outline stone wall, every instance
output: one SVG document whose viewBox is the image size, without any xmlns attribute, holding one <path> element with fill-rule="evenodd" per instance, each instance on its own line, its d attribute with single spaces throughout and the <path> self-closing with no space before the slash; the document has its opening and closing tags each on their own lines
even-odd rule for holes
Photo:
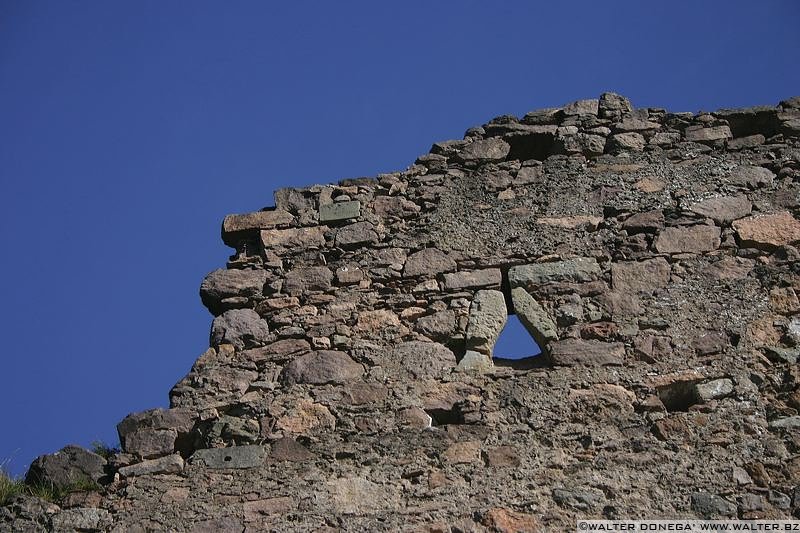
<svg viewBox="0 0 800 533">
<path fill-rule="evenodd" d="M 224 218 L 221 239 L 235 250 L 225 269 L 211 272 L 201 284 L 201 300 L 214 316 L 208 349 L 170 393 L 171 408 L 131 414 L 118 425 L 123 451 L 90 472 L 104 485 L 102 495 L 73 496 L 45 513 L 28 498 L 6 508 L 0 518 L 20 528 L 38 521 L 44 527 L 116 531 L 564 531 L 579 518 L 800 517 L 800 301 L 800 97 L 767 107 L 694 114 L 635 108 L 623 96 L 610 94 L 516 117 L 502 116 L 466 132 L 463 140 L 439 142 L 405 171 L 308 188 L 277 190 L 273 208 Z M 513 361 L 493 357 L 493 345 L 511 312 L 516 314 L 542 349 L 542 356 Z M 76 469 L 75 452 L 40 458 L 28 474 L 33 481 Z"/>
</svg>

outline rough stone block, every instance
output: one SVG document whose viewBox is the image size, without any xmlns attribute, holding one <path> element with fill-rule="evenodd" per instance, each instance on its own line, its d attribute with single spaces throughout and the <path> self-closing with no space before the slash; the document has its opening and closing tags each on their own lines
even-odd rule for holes
<svg viewBox="0 0 800 533">
<path fill-rule="evenodd" d="M 485 269 L 474 271 L 464 271 L 444 274 L 443 286 L 445 290 L 451 291 L 469 288 L 490 288 L 494 287 L 499 288 L 501 281 L 501 273 L 499 269 Z"/>
<path fill-rule="evenodd" d="M 196 450 L 189 460 L 193 463 L 200 463 L 208 468 L 215 469 L 236 469 L 255 468 L 263 465 L 268 454 L 267 449 L 259 445 L 247 445 L 224 448 L 202 449 Z"/>
<path fill-rule="evenodd" d="M 494 367 L 490 356 L 473 350 L 467 350 L 462 358 L 458 363 L 455 370 L 462 372 L 476 372 L 480 373 L 490 371 Z"/>
<path fill-rule="evenodd" d="M 562 109 L 562 113 L 567 116 L 586 115 L 597 115 L 599 108 L 599 99 L 584 99 L 575 101 L 567 105 Z"/>
<path fill-rule="evenodd" d="M 771 250 L 783 245 L 800 242 L 800 222 L 787 211 L 783 211 L 774 214 L 753 216 L 738 220 L 733 223 L 733 227 L 736 231 L 742 246 Z"/>
<path fill-rule="evenodd" d="M 752 209 L 752 205 L 745 195 L 732 197 L 728 196 L 706 199 L 691 206 L 690 210 L 701 215 L 712 219 L 719 224 L 726 224 L 750 214 Z"/>
<path fill-rule="evenodd" d="M 283 289 L 288 295 L 297 296 L 310 291 L 327 291 L 332 287 L 333 274 L 327 267 L 321 266 L 313 266 L 311 267 L 299 267 L 292 270 L 287 273 L 284 282 Z"/>
<path fill-rule="evenodd" d="M 512 288 L 521 287 L 529 288 L 553 282 L 575 282 L 582 283 L 596 280 L 602 272 L 595 258 L 576 258 L 563 261 L 516 266 L 509 269 L 509 281 Z"/>
<path fill-rule="evenodd" d="M 146 460 L 135 464 L 120 468 L 119 472 L 122 477 L 133 477 L 146 475 L 163 474 L 176 474 L 181 472 L 184 467 L 184 460 L 178 453 L 155 459 Z"/>
<path fill-rule="evenodd" d="M 281 374 L 281 381 L 286 384 L 302 383 L 319 385 L 329 383 L 342 383 L 357 379 L 362 375 L 364 370 L 362 366 L 354 361 L 344 352 L 328 350 L 319 350 L 299 357 L 290 362 L 283 370 Z"/>
<path fill-rule="evenodd" d="M 397 345 L 386 355 L 385 364 L 390 372 L 413 378 L 438 378 L 450 372 L 456 365 L 456 359 L 454 353 L 442 344 L 433 342 L 409 341 Z"/>
<path fill-rule="evenodd" d="M 508 311 L 503 293 L 495 290 L 478 290 L 471 304 L 466 334 L 466 346 L 468 350 L 473 350 L 491 356 L 493 348 L 507 321 Z"/>
<path fill-rule="evenodd" d="M 379 237 L 374 227 L 370 222 L 359 222 L 340 228 L 337 232 L 335 238 L 336 246 L 347 249 L 350 249 L 358 247 L 378 243 Z"/>
<path fill-rule="evenodd" d="M 321 205 L 319 209 L 319 219 L 320 223 L 331 222 L 335 222 L 357 218 L 361 215 L 361 205 L 360 201 L 352 200 L 353 201 L 337 202 Z"/>
<path fill-rule="evenodd" d="M 517 287 L 512 290 L 512 301 L 516 315 L 531 335 L 542 350 L 546 350 L 550 342 L 554 341 L 558 338 L 556 325 L 553 319 L 539 303 L 522 287 Z"/>
<path fill-rule="evenodd" d="M 429 276 L 433 276 L 440 273 L 450 272 L 456 269 L 456 262 L 449 256 L 445 253 L 435 248 L 425 248 L 408 256 L 403 271 L 403 277 Z"/>
<path fill-rule="evenodd" d="M 324 235 L 328 228 L 327 226 L 312 226 L 314 227 L 279 229 L 277 230 L 264 230 L 260 232 L 261 244 L 264 250 L 275 251 L 280 254 L 287 250 L 290 251 L 295 251 L 321 247 L 325 245 L 325 240 Z"/>
<path fill-rule="evenodd" d="M 26 475 L 25 481 L 29 484 L 38 484 L 51 485 L 57 487 L 68 487 L 73 484 L 87 480 L 98 481 L 105 473 L 106 460 L 102 457 L 83 448 L 75 445 L 69 445 L 52 454 L 42 455 L 33 461 Z"/>
<path fill-rule="evenodd" d="M 234 214 L 226 216 L 223 221 L 222 230 L 222 238 L 224 243 L 230 246 L 235 246 L 240 239 L 259 230 L 273 228 L 292 224 L 296 218 L 290 213 L 281 209 L 275 209 L 242 214 Z"/>
<path fill-rule="evenodd" d="M 267 341 L 269 334 L 268 324 L 252 309 L 232 309 L 215 318 L 212 324 L 211 339 L 212 346 L 218 346 L 222 344 L 230 344 L 239 349 L 261 345 Z"/>
<path fill-rule="evenodd" d="M 716 250 L 720 245 L 721 241 L 720 237 L 721 231 L 718 226 L 696 225 L 698 226 L 680 227 L 669 227 L 662 231 L 657 237 L 655 241 L 655 247 L 658 252 L 669 254 L 692 253 L 703 253 Z"/>
<path fill-rule="evenodd" d="M 709 127 L 697 126 L 691 126 L 686 128 L 685 135 L 687 141 L 702 143 L 714 143 L 718 141 L 722 141 L 733 138 L 733 136 L 729 126 L 724 125 L 720 126 Z"/>
<path fill-rule="evenodd" d="M 766 168 L 758 166 L 744 165 L 733 169 L 728 179 L 731 184 L 752 189 L 772 186 L 775 176 L 773 172 Z"/>
<path fill-rule="evenodd" d="M 664 258 L 655 258 L 637 262 L 621 262 L 613 263 L 611 267 L 613 289 L 619 291 L 628 291 L 637 292 L 641 291 L 650 292 L 655 289 L 667 286 L 670 280 L 671 267 Z"/>
<path fill-rule="evenodd" d="M 219 269 L 210 273 L 203 281 L 200 288 L 200 294 L 202 302 L 213 314 L 217 315 L 235 306 L 226 300 L 233 298 L 261 298 L 268 275 L 266 271 L 262 270 Z"/>
</svg>

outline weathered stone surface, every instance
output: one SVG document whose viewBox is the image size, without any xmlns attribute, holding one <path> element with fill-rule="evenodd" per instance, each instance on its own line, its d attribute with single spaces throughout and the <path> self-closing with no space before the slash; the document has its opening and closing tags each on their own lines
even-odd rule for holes
<svg viewBox="0 0 800 533">
<path fill-rule="evenodd" d="M 800 242 L 800 222 L 787 211 L 766 215 L 756 215 L 735 221 L 733 224 L 742 246 L 771 250 L 779 246 Z"/>
<path fill-rule="evenodd" d="M 658 252 L 668 254 L 691 253 L 702 253 L 712 251 L 717 249 L 721 243 L 720 236 L 721 232 L 719 227 L 702 225 L 682 227 L 669 227 L 662 231 L 657 237 L 655 241 L 655 247 Z"/>
<path fill-rule="evenodd" d="M 267 272 L 262 270 L 219 269 L 210 273 L 203 281 L 200 288 L 200 294 L 202 302 L 213 314 L 217 315 L 235 306 L 226 302 L 226 299 L 245 298 L 261 298 L 263 294 L 263 289 L 268 277 Z"/>
<path fill-rule="evenodd" d="M 655 233 L 664 228 L 664 216 L 662 210 L 652 210 L 634 214 L 624 221 L 622 226 L 629 234 L 646 233 Z"/>
<path fill-rule="evenodd" d="M 506 158 L 510 150 L 510 145 L 499 137 L 492 138 L 475 141 L 468 144 L 463 147 L 458 154 L 459 159 L 465 162 L 496 161 L 500 161 Z"/>
<path fill-rule="evenodd" d="M 415 203 L 405 198 L 398 196 L 378 196 L 374 201 L 372 205 L 373 211 L 378 215 L 382 217 L 389 217 L 406 218 L 414 215 L 420 212 L 421 208 Z"/>
<path fill-rule="evenodd" d="M 729 139 L 733 137 L 731 130 L 728 126 L 722 125 L 724 126 L 705 127 L 701 126 L 691 126 L 686 129 L 685 134 L 687 141 L 702 143 L 712 143 Z"/>
<path fill-rule="evenodd" d="M 760 187 L 767 187 L 772 185 L 775 177 L 774 173 L 763 167 L 744 165 L 735 168 L 731 173 L 728 180 L 731 184 L 754 189 Z"/>
<path fill-rule="evenodd" d="M 345 477 L 325 483 L 331 507 L 334 512 L 348 515 L 376 513 L 393 507 L 396 496 L 389 492 L 385 487 L 361 477 Z"/>
<path fill-rule="evenodd" d="M 566 339 L 560 341 L 556 341 L 549 344 L 549 354 L 552 364 L 556 366 L 573 366 L 578 365 L 589 366 L 622 365 L 625 353 L 624 344 L 616 342 L 610 343 L 593 340 Z"/>
<path fill-rule="evenodd" d="M 637 262 L 619 262 L 613 263 L 611 268 L 613 289 L 620 291 L 645 291 L 649 292 L 655 289 L 667 286 L 670 280 L 671 269 L 669 264 L 664 258 L 655 258 Z"/>
<path fill-rule="evenodd" d="M 324 235 L 328 228 L 324 226 L 316 226 L 305 228 L 293 228 L 274 230 L 264 230 L 260 232 L 260 238 L 261 244 L 264 249 L 279 252 L 286 250 L 291 252 L 304 249 L 321 247 L 325 245 L 325 239 Z"/>
<path fill-rule="evenodd" d="M 454 260 L 445 253 L 435 248 L 426 248 L 408 256 L 403 271 L 404 277 L 431 276 L 446 272 L 450 272 L 456 269 L 456 264 Z"/>
<path fill-rule="evenodd" d="M 270 459 L 276 461 L 303 462 L 310 461 L 316 458 L 316 455 L 310 451 L 304 446 L 291 437 L 284 437 L 272 443 L 271 450 L 269 456 Z"/>
<path fill-rule="evenodd" d="M 728 517 L 735 517 L 737 512 L 737 505 L 717 495 L 704 492 L 696 492 L 691 495 L 691 504 L 692 508 L 697 514 L 706 519 L 718 519 Z"/>
<path fill-rule="evenodd" d="M 509 271 L 509 281 L 512 288 L 519 287 L 529 288 L 547 283 L 558 282 L 586 282 L 595 280 L 602 273 L 596 259 L 590 258 L 576 258 L 568 260 L 548 263 L 539 263 L 512 267 Z"/>
<path fill-rule="evenodd" d="M 615 123 L 613 126 L 616 131 L 623 132 L 636 132 L 656 130 L 662 126 L 657 122 L 629 117 Z"/>
<path fill-rule="evenodd" d="M 590 231 L 594 231 L 604 221 L 603 217 L 587 215 L 572 215 L 574 216 L 556 217 L 541 217 L 536 219 L 536 224 L 569 229 L 584 228 Z"/>
<path fill-rule="evenodd" d="M 643 136 L 639 133 L 633 132 L 627 132 L 625 133 L 619 133 L 611 136 L 608 143 L 610 150 L 615 151 L 627 151 L 638 152 L 643 150 L 647 143 Z"/>
<path fill-rule="evenodd" d="M 104 509 L 87 507 L 62 510 L 51 517 L 51 523 L 52 531 L 78 531 L 82 532 L 91 531 L 102 531 L 112 523 L 112 518 L 109 512 Z"/>
<path fill-rule="evenodd" d="M 26 475 L 25 481 L 29 484 L 40 484 L 58 487 L 67 487 L 88 480 L 97 481 L 105 475 L 106 460 L 100 456 L 76 445 L 69 445 L 52 454 L 42 455 L 33 461 Z"/>
<path fill-rule="evenodd" d="M 335 239 L 336 246 L 348 249 L 367 245 L 377 243 L 379 239 L 378 235 L 373 225 L 368 222 L 358 222 L 341 228 L 337 231 Z"/>
<path fill-rule="evenodd" d="M 354 361 L 344 352 L 328 350 L 319 350 L 299 357 L 290 362 L 283 370 L 281 374 L 281 381 L 287 384 L 301 383 L 310 384 L 342 383 L 358 379 L 363 373 L 363 367 Z"/>
<path fill-rule="evenodd" d="M 498 507 L 487 510 L 482 519 L 482 524 L 499 533 L 507 533 L 534 532 L 541 531 L 541 525 L 534 515 L 513 511 L 505 508 Z"/>
<path fill-rule="evenodd" d="M 546 348 L 551 341 L 557 340 L 558 336 L 556 325 L 553 319 L 539 303 L 522 287 L 517 287 L 512 290 L 512 300 L 515 312 L 519 319 L 534 339 L 540 348 Z"/>
<path fill-rule="evenodd" d="M 353 201 L 338 202 L 322 205 L 319 207 L 319 219 L 320 223 L 331 222 L 335 222 L 350 219 L 358 218 L 361 213 L 361 205 L 360 201 L 353 200 Z"/>
<path fill-rule="evenodd" d="M 143 428 L 126 435 L 123 449 L 127 452 L 146 459 L 157 457 L 170 454 L 175 451 L 175 442 L 177 438 L 177 431 L 174 429 L 163 429 Z"/>
<path fill-rule="evenodd" d="M 197 449 L 189 460 L 194 464 L 201 463 L 206 467 L 212 469 L 237 469 L 254 468 L 263 465 L 267 456 L 268 452 L 263 446 L 255 445 L 247 445 L 224 448 L 206 449 Z"/>
<path fill-rule="evenodd" d="M 734 390 L 734 385 L 731 379 L 724 378 L 694 385 L 698 398 L 704 401 L 712 400 L 722 398 L 731 394 Z"/>
<path fill-rule="evenodd" d="M 468 350 L 473 350 L 491 356 L 493 347 L 506 323 L 508 314 L 504 296 L 502 292 L 493 290 L 478 290 L 472 302 L 466 333 L 466 345 Z"/>
<path fill-rule="evenodd" d="M 176 474 L 181 472 L 184 467 L 184 459 L 178 454 L 174 454 L 158 458 L 147 460 L 124 467 L 119 470 L 120 475 L 124 477 L 133 477 L 158 474 Z"/>
<path fill-rule="evenodd" d="M 467 350 L 462 358 L 458 363 L 455 370 L 462 372 L 476 372 L 480 373 L 489 371 L 493 367 L 490 355 L 471 350 Z"/>
<path fill-rule="evenodd" d="M 232 309 L 215 318 L 212 325 L 211 338 L 211 346 L 218 346 L 222 344 L 230 344 L 239 349 L 261 345 L 267 341 L 269 334 L 268 324 L 256 312 L 250 309 Z"/>
<path fill-rule="evenodd" d="M 445 342 L 450 340 L 456 327 L 456 317 L 454 311 L 450 310 L 445 310 L 427 316 L 421 317 L 416 323 L 416 330 L 432 340 Z"/>
<path fill-rule="evenodd" d="M 625 96 L 610 92 L 606 92 L 601 95 L 598 104 L 598 117 L 613 120 L 618 120 L 632 112 L 633 108 L 630 101 Z"/>
<path fill-rule="evenodd" d="M 486 269 L 474 271 L 464 271 L 444 274 L 443 287 L 446 290 L 458 290 L 468 288 L 485 288 L 499 287 L 501 282 L 501 274 L 499 269 Z"/>
<path fill-rule="evenodd" d="M 580 115 L 597 115 L 599 108 L 599 99 L 584 99 L 582 100 L 578 100 L 567 105 L 562 109 L 562 113 L 567 116 Z"/>
<path fill-rule="evenodd" d="M 723 196 L 709 199 L 699 202 L 691 206 L 689 210 L 712 219 L 719 224 L 726 224 L 743 217 L 749 215 L 752 209 L 752 205 L 746 196 L 734 196 L 736 197 Z"/>
<path fill-rule="evenodd" d="M 306 292 L 313 291 L 327 291 L 332 287 L 333 274 L 327 267 L 319 266 L 312 266 L 308 267 L 301 267 L 293 269 L 286 274 L 283 290 L 290 295 L 300 295 Z"/>
<path fill-rule="evenodd" d="M 413 378 L 434 377 L 440 377 L 450 372 L 456 365 L 456 359 L 454 353 L 442 344 L 432 342 L 410 341 L 399 344 L 391 350 L 386 359 L 391 366 L 396 372 L 400 372 L 401 376 L 406 375 Z"/>
<path fill-rule="evenodd" d="M 275 423 L 275 427 L 280 430 L 289 434 L 300 435 L 315 431 L 323 431 L 332 429 L 336 425 L 336 420 L 327 407 L 319 403 L 306 399 L 301 399 L 294 404 L 289 410 L 277 418 Z"/>
<path fill-rule="evenodd" d="M 243 234 L 252 233 L 264 229 L 270 229 L 275 227 L 289 225 L 294 222 L 295 218 L 291 213 L 281 209 L 262 211 L 250 213 L 229 215 L 224 218 L 222 229 L 222 238 L 224 243 L 234 247 Z"/>
</svg>

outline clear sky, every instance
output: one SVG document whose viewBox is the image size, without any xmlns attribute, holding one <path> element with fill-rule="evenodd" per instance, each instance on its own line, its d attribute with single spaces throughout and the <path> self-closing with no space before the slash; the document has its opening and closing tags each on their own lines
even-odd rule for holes
<svg viewBox="0 0 800 533">
<path fill-rule="evenodd" d="M 0 461 L 18 475 L 34 457 L 72 443 L 117 442 L 115 424 L 129 412 L 167 405 L 167 392 L 207 346 L 211 317 L 201 305 L 197 289 L 206 272 L 223 266 L 230 252 L 219 239 L 220 223 L 226 213 L 253 211 L 271 204 L 274 188 L 322 183 L 405 168 L 434 141 L 461 137 L 467 128 L 504 113 L 518 114 L 616 90 L 638 105 L 690 111 L 775 103 L 800 91 L 800 1 L 534 1 L 278 2 L 0 0 L 0 274 L 2 279 L 0 397 L 3 419 L 0 434 Z"/>
</svg>

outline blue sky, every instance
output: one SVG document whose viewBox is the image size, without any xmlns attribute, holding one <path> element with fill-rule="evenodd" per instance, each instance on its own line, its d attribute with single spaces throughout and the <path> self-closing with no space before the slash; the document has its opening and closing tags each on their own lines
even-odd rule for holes
<svg viewBox="0 0 800 533">
<path fill-rule="evenodd" d="M 0 222 L 3 354 L 0 370 L 0 403 L 4 417 L 0 441 L 0 459 L 13 474 L 22 473 L 34 457 L 73 442 L 86 445 L 95 440 L 116 444 L 115 424 L 129 412 L 167 405 L 167 392 L 207 346 L 211 317 L 199 303 L 198 286 L 206 273 L 223 265 L 230 252 L 218 238 L 223 215 L 271 206 L 274 188 L 309 185 L 405 168 L 435 141 L 461 137 L 465 129 L 499 115 L 558 105 L 611 90 L 627 95 L 635 105 L 690 111 L 775 103 L 800 91 L 800 3 L 795 1 L 547 2 L 387 2 L 27 1 L 0 0 Z"/>
</svg>

